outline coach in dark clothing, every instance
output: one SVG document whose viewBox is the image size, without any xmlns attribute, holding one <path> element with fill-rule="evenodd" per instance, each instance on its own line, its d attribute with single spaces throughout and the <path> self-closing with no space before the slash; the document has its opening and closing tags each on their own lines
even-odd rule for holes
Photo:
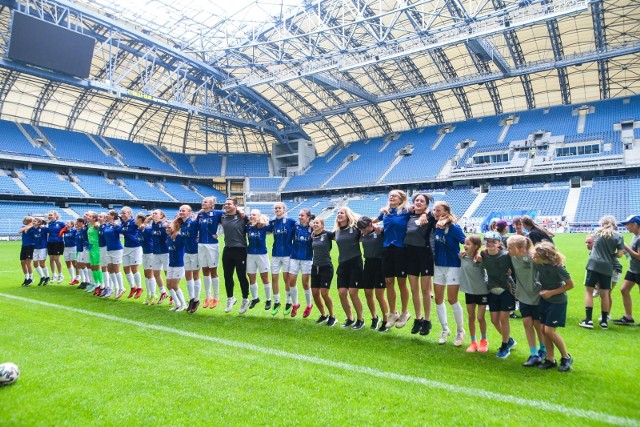
<svg viewBox="0 0 640 427">
<path fill-rule="evenodd" d="M 225 312 L 230 312 L 237 299 L 233 298 L 234 282 L 233 276 L 235 271 L 239 280 L 243 299 L 239 310 L 239 314 L 243 314 L 247 311 L 249 304 L 248 296 L 249 294 L 249 285 L 246 273 L 247 245 L 245 227 L 248 221 L 247 217 L 238 211 L 236 199 L 230 198 L 226 200 L 223 208 L 225 212 L 221 219 L 221 224 L 223 228 L 225 245 L 222 256 L 222 264 L 226 291 L 228 300 Z"/>
</svg>

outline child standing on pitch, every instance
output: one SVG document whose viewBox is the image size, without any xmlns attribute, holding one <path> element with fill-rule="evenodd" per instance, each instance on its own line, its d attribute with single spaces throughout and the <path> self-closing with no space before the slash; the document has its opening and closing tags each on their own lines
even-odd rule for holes
<svg viewBox="0 0 640 427">
<path fill-rule="evenodd" d="M 510 349 L 516 345 L 516 341 L 510 337 L 510 329 L 509 318 L 510 312 L 515 309 L 515 297 L 511 292 L 511 288 L 508 279 L 513 268 L 509 254 L 502 249 L 502 239 L 499 233 L 491 231 L 484 235 L 486 250 L 481 252 L 482 261 L 488 277 L 489 299 L 489 306 L 492 322 L 502 337 L 502 343 L 497 353 L 497 358 L 507 358 L 510 354 Z"/>
<path fill-rule="evenodd" d="M 565 326 L 568 299 L 566 292 L 575 286 L 564 265 L 565 257 L 557 251 L 554 245 L 546 240 L 535 245 L 534 261 L 537 267 L 537 274 L 541 289 L 539 293 L 541 297 L 539 305 L 540 323 L 542 324 L 543 338 L 546 346 L 547 354 L 546 358 L 538 367 L 543 370 L 558 366 L 559 371 L 564 372 L 570 370 L 573 360 L 569 353 L 563 340 L 557 332 L 556 328 Z M 559 367 L 554 357 L 554 346 L 562 353 Z"/>
<path fill-rule="evenodd" d="M 533 367 L 539 365 L 543 361 L 546 356 L 546 348 L 543 342 L 542 329 L 539 319 L 538 307 L 540 300 L 539 289 L 535 286 L 536 269 L 533 260 L 533 245 L 530 239 L 524 236 L 518 235 L 513 235 L 508 238 L 507 243 L 508 251 L 513 265 L 516 278 L 516 284 L 515 297 L 520 303 L 520 310 L 527 340 L 530 350 L 530 355 L 523 366 L 528 367 Z M 538 349 L 536 341 L 536 332 L 541 347 Z"/>
<path fill-rule="evenodd" d="M 471 336 L 471 343 L 467 348 L 466 352 L 474 352 L 478 351 L 483 353 L 488 351 L 487 333 L 487 326 L 485 318 L 486 307 L 488 303 L 489 297 L 487 286 L 485 282 L 485 272 L 481 262 L 477 262 L 476 257 L 482 245 L 480 238 L 476 236 L 467 236 L 464 242 L 464 252 L 460 253 L 461 263 L 460 288 L 465 294 L 465 298 L 468 316 L 469 331 Z M 476 339 L 476 306 L 477 308 L 477 319 L 481 334 L 480 342 L 478 343 Z"/>
</svg>

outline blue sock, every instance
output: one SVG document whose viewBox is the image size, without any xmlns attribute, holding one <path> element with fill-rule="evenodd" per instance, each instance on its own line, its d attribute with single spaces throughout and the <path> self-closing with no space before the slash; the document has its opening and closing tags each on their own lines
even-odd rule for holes
<svg viewBox="0 0 640 427">
<path fill-rule="evenodd" d="M 530 347 L 530 352 L 532 356 L 537 356 L 538 354 L 537 348 L 534 346 L 535 347 Z"/>
<path fill-rule="evenodd" d="M 544 352 L 546 353 L 546 346 L 544 344 L 540 343 L 540 345 L 539 349 Z"/>
<path fill-rule="evenodd" d="M 476 342 L 476 337 L 474 334 L 472 337 L 471 335 L 471 340 L 472 342 Z"/>
<path fill-rule="evenodd" d="M 487 338 L 487 334 L 481 334 L 481 338 L 486 340 Z"/>
</svg>

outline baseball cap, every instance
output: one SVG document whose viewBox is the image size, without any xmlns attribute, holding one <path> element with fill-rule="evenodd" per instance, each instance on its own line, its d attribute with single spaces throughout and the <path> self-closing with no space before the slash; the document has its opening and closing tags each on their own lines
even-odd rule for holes
<svg viewBox="0 0 640 427">
<path fill-rule="evenodd" d="M 497 232 L 493 231 L 491 231 L 484 234 L 484 240 L 499 240 L 501 241 L 502 239 L 501 235 Z"/>
<path fill-rule="evenodd" d="M 619 224 L 623 226 L 629 223 L 634 223 L 638 225 L 640 225 L 640 215 L 632 215 L 630 216 L 622 222 Z"/>
<path fill-rule="evenodd" d="M 508 222 L 504 220 L 498 220 L 496 224 L 496 229 L 499 230 L 503 230 L 507 228 L 508 224 Z"/>
</svg>

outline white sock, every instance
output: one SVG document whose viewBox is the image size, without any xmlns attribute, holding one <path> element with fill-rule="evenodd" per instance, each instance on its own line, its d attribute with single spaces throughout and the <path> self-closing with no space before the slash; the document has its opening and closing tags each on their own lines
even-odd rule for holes
<svg viewBox="0 0 640 427">
<path fill-rule="evenodd" d="M 124 290 L 124 280 L 122 272 L 118 272 L 117 274 L 116 272 L 116 278 L 118 286 L 118 289 L 122 291 Z"/>
<path fill-rule="evenodd" d="M 43 275 L 44 273 L 45 277 L 49 277 L 49 272 L 47 267 L 43 267 L 42 269 L 43 271 Z"/>
<path fill-rule="evenodd" d="M 265 283 L 264 286 L 265 297 L 267 301 L 271 300 L 271 287 L 269 283 Z"/>
<path fill-rule="evenodd" d="M 192 280 L 187 280 L 186 283 L 187 289 L 189 296 L 189 300 L 194 299 L 194 281 Z"/>
<path fill-rule="evenodd" d="M 75 278 L 75 269 L 73 265 L 71 265 L 68 269 L 70 276 L 70 278 Z"/>
<path fill-rule="evenodd" d="M 115 291 L 119 290 L 118 284 L 117 282 L 116 273 L 107 273 L 107 276 L 109 276 L 109 285 L 106 286 L 109 287 L 115 290 Z"/>
<path fill-rule="evenodd" d="M 181 305 L 178 300 L 177 295 L 175 290 L 171 289 L 169 292 L 169 293 L 173 300 L 176 307 Z"/>
<path fill-rule="evenodd" d="M 250 292 L 252 297 L 252 299 L 254 299 L 258 298 L 258 288 L 257 284 L 253 283 L 255 284 L 251 284 L 249 288 L 250 288 Z"/>
<path fill-rule="evenodd" d="M 142 283 L 141 277 L 141 273 L 139 272 L 137 272 L 133 274 L 133 275 L 135 286 L 135 287 L 139 289 L 143 287 L 142 286 L 141 281 Z"/>
<path fill-rule="evenodd" d="M 36 269 L 36 271 L 40 277 L 44 277 L 44 274 L 42 268 L 38 266 L 38 267 L 34 268 Z"/>
<path fill-rule="evenodd" d="M 150 278 L 148 279 L 147 280 L 147 294 L 153 296 L 155 296 L 156 284 L 155 278 Z"/>
<path fill-rule="evenodd" d="M 448 330 L 448 326 L 446 308 L 444 302 L 441 304 L 436 304 L 436 310 L 438 318 L 442 326 L 443 330 Z"/>
<path fill-rule="evenodd" d="M 306 302 L 306 306 L 308 307 L 312 305 L 312 293 L 311 289 L 307 289 L 309 290 L 304 290 L 305 298 Z"/>
<path fill-rule="evenodd" d="M 298 290 L 297 285 L 296 287 L 292 287 L 290 290 L 290 297 L 293 305 L 295 305 L 299 304 L 298 299 Z"/>
<path fill-rule="evenodd" d="M 286 303 L 291 303 L 292 301 L 291 290 L 287 291 L 285 291 L 286 297 Z M 296 290 L 296 295 L 297 293 L 297 288 Z"/>
<path fill-rule="evenodd" d="M 280 295 L 281 294 L 277 293 L 275 294 L 274 295 L 274 299 L 275 303 L 280 303 Z"/>
<path fill-rule="evenodd" d="M 178 299 L 177 300 L 181 306 L 186 306 L 186 304 L 183 292 L 182 291 L 179 287 L 178 289 L 175 293 Z M 174 301 L 176 300 L 174 296 Z"/>
<path fill-rule="evenodd" d="M 196 301 L 199 301 L 200 300 L 201 288 L 201 280 L 199 279 L 195 280 L 194 281 L 194 297 Z"/>
<path fill-rule="evenodd" d="M 166 290 L 164 285 L 160 285 L 159 288 L 160 295 L 161 294 L 166 293 Z"/>
<path fill-rule="evenodd" d="M 129 272 L 130 273 L 126 273 L 126 276 L 127 282 L 130 286 L 131 289 L 135 289 L 136 288 L 133 276 L 133 273 Z"/>
<path fill-rule="evenodd" d="M 92 274 L 90 268 L 84 268 L 82 271 L 84 272 L 85 282 L 89 283 L 92 282 Z"/>
<path fill-rule="evenodd" d="M 110 275 L 108 272 L 104 272 L 103 270 L 103 278 L 105 287 L 110 288 Z"/>
<path fill-rule="evenodd" d="M 207 299 L 211 298 L 211 277 L 206 275 L 204 275 L 202 281 L 203 279 L 206 297 Z"/>
<path fill-rule="evenodd" d="M 213 289 L 213 298 L 215 299 L 219 299 L 219 295 L 220 281 L 218 277 L 214 278 L 212 278 L 211 281 Z"/>
<path fill-rule="evenodd" d="M 457 327 L 457 332 L 460 333 L 460 332 L 464 332 L 463 317 L 463 310 L 459 301 L 452 305 L 452 309 Z"/>
</svg>

